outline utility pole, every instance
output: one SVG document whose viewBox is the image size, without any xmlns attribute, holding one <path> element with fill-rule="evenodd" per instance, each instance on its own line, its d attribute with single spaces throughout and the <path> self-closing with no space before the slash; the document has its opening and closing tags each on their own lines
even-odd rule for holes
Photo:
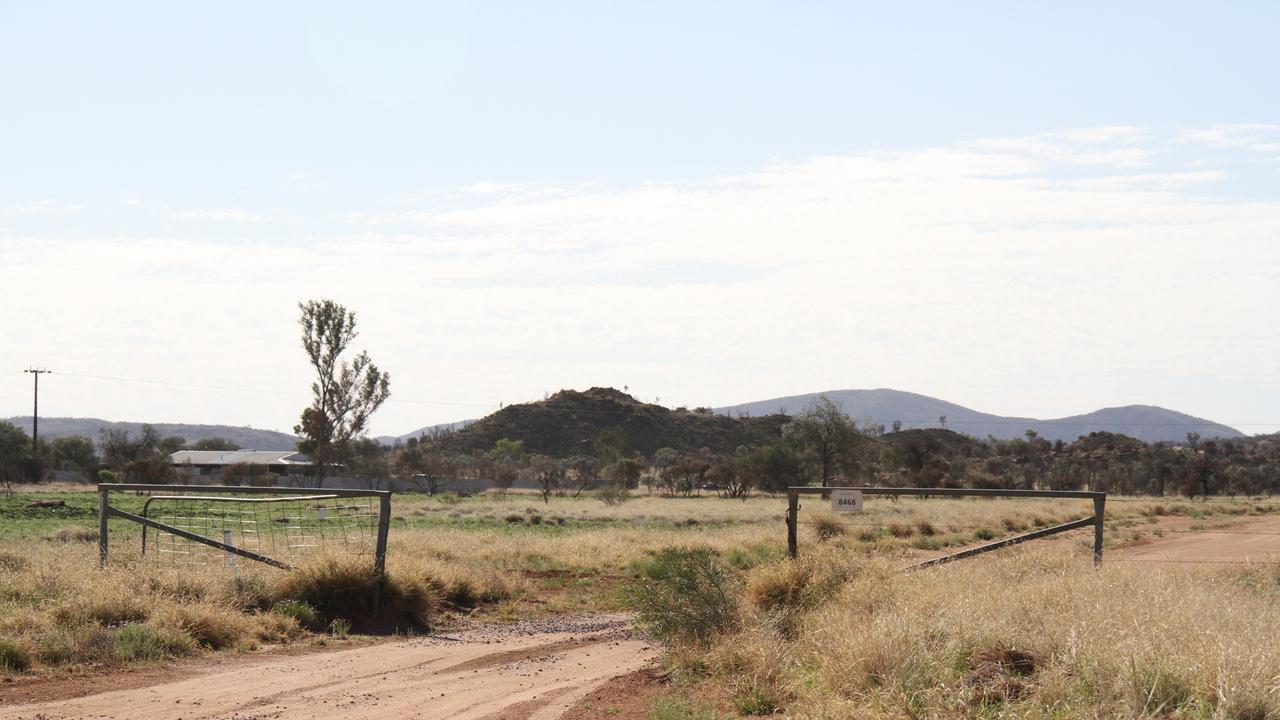
<svg viewBox="0 0 1280 720">
<path fill-rule="evenodd" d="M 38 383 L 40 374 L 48 374 L 53 371 L 41 368 L 29 368 L 23 372 L 33 374 L 34 386 L 32 428 L 32 483 L 38 483 L 40 479 L 40 463 L 38 443 Z"/>
</svg>

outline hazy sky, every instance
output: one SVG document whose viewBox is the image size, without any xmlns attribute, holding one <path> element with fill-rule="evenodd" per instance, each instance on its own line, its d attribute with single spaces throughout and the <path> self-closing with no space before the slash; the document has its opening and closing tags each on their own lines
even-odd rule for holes
<svg viewBox="0 0 1280 720">
<path fill-rule="evenodd" d="M 990 412 L 1052 417 L 1128 403 L 1159 404 L 1260 433 L 1280 430 L 1280 100 L 1276 87 L 1280 3 L 498 3 L 305 5 L 281 3 L 0 3 L 0 417 L 30 413 L 30 365 L 47 366 L 40 414 L 290 428 L 308 399 L 309 370 L 298 341 L 297 301 L 328 296 L 358 311 L 362 347 L 392 375 L 392 398 L 373 420 L 374 434 L 393 434 L 476 415 L 566 387 L 615 386 L 667 405 L 720 405 L 825 389 L 889 387 L 925 393 Z"/>
</svg>

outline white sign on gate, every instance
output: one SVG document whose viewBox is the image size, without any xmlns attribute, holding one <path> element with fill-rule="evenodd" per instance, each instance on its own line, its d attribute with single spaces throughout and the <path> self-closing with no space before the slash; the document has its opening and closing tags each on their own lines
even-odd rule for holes
<svg viewBox="0 0 1280 720">
<path fill-rule="evenodd" d="M 831 508 L 833 512 L 861 512 L 863 509 L 863 494 L 861 490 L 847 489 L 834 489 L 831 493 Z"/>
</svg>

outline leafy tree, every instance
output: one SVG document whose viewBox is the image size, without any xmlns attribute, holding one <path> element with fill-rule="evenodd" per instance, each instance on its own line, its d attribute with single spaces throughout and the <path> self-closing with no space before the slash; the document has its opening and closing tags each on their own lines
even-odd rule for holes
<svg viewBox="0 0 1280 720">
<path fill-rule="evenodd" d="M 566 462 L 569 473 L 568 477 L 573 481 L 573 497 L 578 497 L 585 491 L 594 489 L 599 484 L 601 469 L 600 463 L 595 457 L 581 455 L 570 458 Z"/>
<path fill-rule="evenodd" d="M 347 473 L 350 477 L 362 479 L 367 487 L 373 489 L 379 480 L 390 476 L 391 472 L 390 448 L 368 437 L 354 439 L 350 444 L 347 453 Z"/>
<path fill-rule="evenodd" d="M 856 435 L 856 429 L 852 420 L 833 401 L 821 395 L 808 409 L 794 417 L 783 429 L 784 437 L 812 454 L 819 466 L 822 485 L 828 487 L 838 468 L 843 455 L 847 452 Z"/>
<path fill-rule="evenodd" d="M 549 502 L 549 496 L 563 488 L 565 476 L 565 464 L 555 458 L 539 454 L 530 457 L 529 462 L 533 477 L 538 487 L 545 504 Z"/>
<path fill-rule="evenodd" d="M 241 449 L 241 446 L 229 440 L 219 437 L 209 437 L 197 441 L 188 445 L 188 449 L 198 451 L 232 451 Z"/>
<path fill-rule="evenodd" d="M 94 479 L 99 463 L 99 459 L 93 441 L 84 437 L 73 436 L 54 438 L 50 444 L 50 454 L 57 469 L 81 472 L 88 479 Z"/>
<path fill-rule="evenodd" d="M 122 469 L 122 474 L 125 482 L 153 484 L 163 484 L 173 482 L 176 478 L 177 473 L 166 459 L 156 456 L 139 458 L 127 464 Z"/>
<path fill-rule="evenodd" d="M 525 454 L 523 441 L 503 438 L 496 441 L 494 448 L 489 453 L 489 458 L 491 462 L 490 470 L 494 486 L 503 496 L 508 491 L 519 477 L 525 461 Z"/>
<path fill-rule="evenodd" d="M 798 452 L 788 445 L 779 443 L 758 448 L 750 456 L 750 467 L 756 478 L 756 484 L 760 489 L 772 493 L 785 492 L 788 487 L 802 484 L 804 476 L 804 461 Z"/>
<path fill-rule="evenodd" d="M 164 452 L 164 441 L 152 426 L 143 424 L 137 437 L 132 436 L 127 430 L 121 429 L 104 428 L 100 431 L 99 446 L 104 464 L 115 470 L 122 470 L 131 463 L 147 460 L 161 460 L 169 454 Z"/>
<path fill-rule="evenodd" d="M 3 486 L 6 492 L 11 493 L 13 484 L 21 482 L 29 477 L 30 467 L 33 461 L 32 454 L 31 439 L 23 429 L 7 421 L 0 421 L 0 486 Z"/>
<path fill-rule="evenodd" d="M 636 456 L 619 458 L 610 466 L 609 472 L 614 482 L 627 489 L 638 487 L 640 478 L 646 466 L 643 458 L 637 454 Z"/>
<path fill-rule="evenodd" d="M 395 464 L 398 472 L 402 477 L 406 476 L 421 489 L 434 496 L 453 479 L 461 471 L 462 459 L 427 451 L 424 444 L 412 441 L 396 455 Z"/>
<path fill-rule="evenodd" d="M 223 467 L 220 471 L 219 482 L 224 485 L 233 486 L 239 486 L 246 483 L 252 486 L 262 485 L 261 479 L 268 474 L 269 468 L 264 465 L 246 462 L 238 462 Z"/>
<path fill-rule="evenodd" d="M 622 427 L 614 426 L 600 431 L 593 445 L 595 456 L 606 466 L 614 464 L 626 456 L 627 452 L 627 439 Z"/>
<path fill-rule="evenodd" d="M 313 402 L 303 412 L 294 432 L 303 438 L 298 444 L 299 451 L 310 454 L 315 461 L 317 487 L 322 486 L 327 466 L 345 458 L 352 440 L 363 436 L 369 418 L 389 396 L 389 375 L 373 364 L 366 352 L 362 351 L 349 363 L 341 358 L 357 335 L 355 313 L 330 300 L 299 302 L 303 346 L 317 377 L 312 384 Z"/>
</svg>

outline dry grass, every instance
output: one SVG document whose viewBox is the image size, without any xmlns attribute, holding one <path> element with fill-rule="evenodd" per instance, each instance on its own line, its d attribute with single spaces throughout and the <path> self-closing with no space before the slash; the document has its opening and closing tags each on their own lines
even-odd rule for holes
<svg viewBox="0 0 1280 720">
<path fill-rule="evenodd" d="M 832 571 L 810 561 L 756 568 L 748 579 L 743 628 L 700 658 L 714 669 L 713 680 L 740 705 L 764 698 L 794 717 L 1121 717 L 1280 718 L 1280 577 L 1272 568 L 1243 572 L 1155 568 L 1116 563 L 1095 571 L 1085 559 L 1057 552 L 1027 550 L 1003 556 L 904 575 L 885 562 L 860 562 L 854 573 L 835 558 Z M 775 618 L 780 607 L 791 613 L 791 627 L 780 627 Z"/>
<path fill-rule="evenodd" d="M 57 524 L 10 529 L 0 517 L 0 639 L 34 669 L 148 661 L 212 649 L 245 648 L 295 640 L 347 620 L 359 631 L 421 628 L 453 612 L 485 607 L 482 618 L 500 620 L 544 613 L 618 609 L 621 590 L 644 562 L 672 546 L 707 548 L 737 572 L 757 568 L 747 579 L 746 637 L 811 637 L 818 617 L 844 606 L 864 608 L 899 597 L 873 580 L 895 587 L 868 557 L 899 557 L 918 549 L 934 550 L 973 541 L 974 528 L 987 527 L 1000 534 L 1088 515 L 1088 503 L 972 500 L 871 500 L 861 516 L 831 516 L 821 501 L 806 499 L 801 514 L 802 564 L 777 564 L 785 549 L 785 498 L 755 497 L 746 499 L 636 497 L 616 506 L 591 498 L 553 498 L 548 505 L 514 492 L 507 498 L 396 495 L 384 599 L 393 618 L 385 629 L 362 623 L 371 583 L 368 558 L 355 565 L 323 558 L 292 574 L 247 564 L 176 568 L 136 556 L 135 536 L 114 537 L 129 526 L 113 521 L 112 567 L 98 571 L 91 529 Z M 765 710 L 773 702 L 810 700 L 787 683 L 809 688 L 824 664 L 800 656 L 795 672 L 762 672 L 742 689 L 743 707 Z M 1228 518 L 1213 505 L 1147 500 L 1108 507 L 1108 517 L 1118 523 L 1172 514 L 1204 516 L 1206 524 Z M 281 600 L 305 603 L 317 616 L 307 629 L 288 613 L 271 611 Z M 821 552 L 848 560 L 815 565 L 820 529 L 806 522 L 823 518 L 841 529 L 829 532 Z M 973 590 L 939 588 L 931 590 L 938 602 Z M 1045 650 L 1014 637 L 1007 647 L 1041 654 Z M 989 604 L 1006 585 L 993 581 L 980 600 Z M 849 601 L 850 588 L 866 584 L 864 598 Z M 773 657 L 759 648 L 748 660 Z M 910 611 L 928 615 L 934 611 L 921 604 Z M 916 584 L 933 573 L 908 580 Z M 1039 669 L 1032 678 L 1050 677 Z"/>
</svg>

